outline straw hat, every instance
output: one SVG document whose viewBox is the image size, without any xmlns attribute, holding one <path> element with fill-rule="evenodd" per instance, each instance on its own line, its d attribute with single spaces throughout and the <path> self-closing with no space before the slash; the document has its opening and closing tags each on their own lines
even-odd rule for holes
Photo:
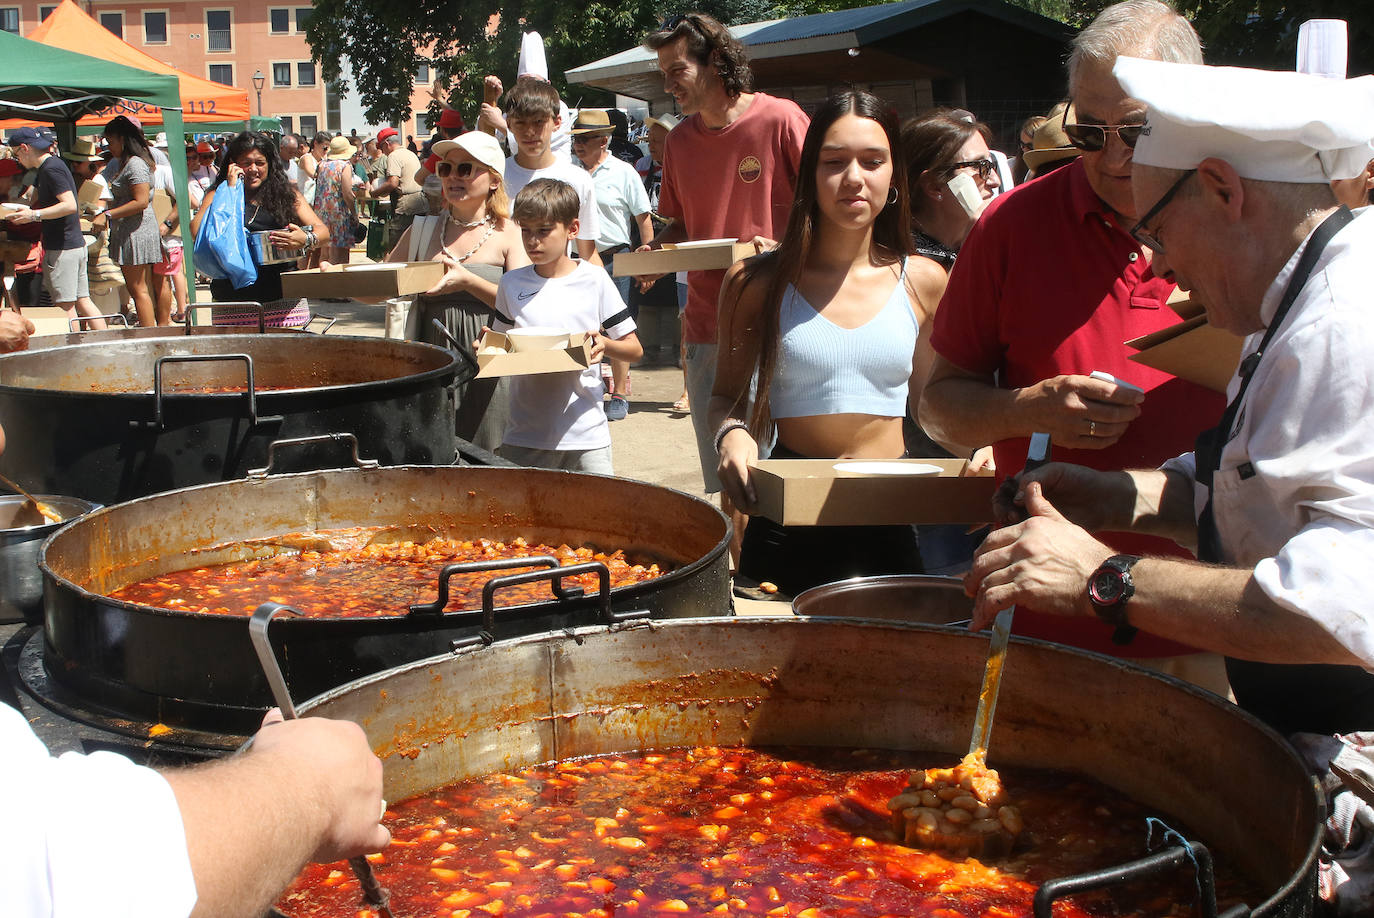
<svg viewBox="0 0 1374 918">
<path fill-rule="evenodd" d="M 600 135 L 610 135 L 614 129 L 605 110 L 589 109 L 579 111 L 570 133 L 574 136 L 593 134 Z"/>
<path fill-rule="evenodd" d="M 327 155 L 327 159 L 332 160 L 345 160 L 349 159 L 357 152 L 357 148 L 352 145 L 347 137 L 341 135 L 334 137 L 330 140 Z"/>
<path fill-rule="evenodd" d="M 1021 155 L 1029 171 L 1035 171 L 1047 164 L 1077 157 L 1081 151 L 1072 145 L 1062 126 L 1065 117 L 1072 122 L 1075 118 L 1073 106 L 1069 106 L 1067 116 L 1052 112 L 1048 120 L 1034 131 L 1032 138 L 1032 148 Z"/>
<path fill-rule="evenodd" d="M 670 113 L 664 113 L 646 118 L 644 123 L 646 127 L 656 124 L 669 131 L 673 130 L 681 121 L 678 117 Z"/>
<path fill-rule="evenodd" d="M 77 138 L 73 143 L 72 150 L 61 153 L 61 158 L 73 162 L 101 162 L 104 158 L 100 155 L 98 146 L 94 141 L 88 138 Z"/>
</svg>

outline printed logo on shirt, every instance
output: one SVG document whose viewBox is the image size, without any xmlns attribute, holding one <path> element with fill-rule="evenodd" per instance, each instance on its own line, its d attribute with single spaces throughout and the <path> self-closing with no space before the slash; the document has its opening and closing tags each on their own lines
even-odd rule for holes
<svg viewBox="0 0 1374 918">
<path fill-rule="evenodd" d="M 528 291 L 530 292 L 521 293 L 517 294 L 517 299 L 522 300 L 527 299 L 535 295 L 539 291 Z"/>
<path fill-rule="evenodd" d="M 738 166 L 738 174 L 740 179 L 746 183 L 752 183 L 756 181 L 761 177 L 762 167 L 760 160 L 756 156 L 748 155 L 741 160 Z"/>
</svg>

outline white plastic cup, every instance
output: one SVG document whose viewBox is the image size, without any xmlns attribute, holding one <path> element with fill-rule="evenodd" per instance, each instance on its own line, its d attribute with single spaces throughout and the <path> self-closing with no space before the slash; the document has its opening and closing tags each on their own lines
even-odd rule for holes
<svg viewBox="0 0 1374 918">
<path fill-rule="evenodd" d="M 1314 19 L 1304 22 L 1300 27 L 1297 52 L 1297 72 L 1344 80 L 1347 76 L 1348 50 L 1347 21 L 1336 19 Z"/>
</svg>

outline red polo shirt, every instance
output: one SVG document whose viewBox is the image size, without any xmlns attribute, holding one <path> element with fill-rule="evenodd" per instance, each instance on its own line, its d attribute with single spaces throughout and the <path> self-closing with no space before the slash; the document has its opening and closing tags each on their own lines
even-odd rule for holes
<svg viewBox="0 0 1374 918">
<path fill-rule="evenodd" d="M 1134 351 L 1122 342 L 1177 323 L 1178 317 L 1165 303 L 1176 286 L 1153 275 L 1142 250 L 1092 190 L 1081 160 L 994 199 L 963 245 L 935 320 L 932 342 L 939 355 L 969 372 L 993 374 L 1003 389 L 1021 388 L 1051 377 L 1102 370 L 1146 390 L 1141 414 L 1114 446 L 1096 451 L 1053 446 L 1053 459 L 1105 470 L 1152 467 L 1193 448 L 1197 433 L 1216 424 L 1225 406 L 1222 395 L 1127 359 Z M 1191 648 L 1142 633 L 1127 647 L 1112 645 L 1108 626 L 1095 622 L 1041 614 L 1018 608 L 1015 632 L 1120 656 L 1164 656 L 1188 652 Z M 1104 540 L 1123 553 L 1192 557 L 1172 541 L 1148 536 L 1113 534 Z M 1025 460 L 1029 440 L 1018 437 L 993 444 L 999 476 L 1019 472 Z"/>
</svg>

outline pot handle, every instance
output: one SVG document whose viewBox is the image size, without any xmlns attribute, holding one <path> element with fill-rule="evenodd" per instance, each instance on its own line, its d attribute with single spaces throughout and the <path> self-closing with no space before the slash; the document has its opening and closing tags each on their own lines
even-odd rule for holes
<svg viewBox="0 0 1374 918">
<path fill-rule="evenodd" d="M 163 429 L 163 372 L 165 364 L 241 360 L 245 363 L 250 425 L 256 427 L 260 422 L 273 421 L 281 421 L 280 417 L 258 417 L 253 362 L 249 354 L 210 354 L 208 355 L 169 355 L 160 357 L 155 361 L 154 376 L 154 417 L 152 421 L 132 421 L 131 426 Z"/>
<path fill-rule="evenodd" d="M 469 347 L 460 342 L 438 318 L 432 318 L 431 323 L 443 338 L 447 339 L 451 346 L 450 348 L 466 365 L 466 369 L 461 373 L 456 381 L 456 385 L 462 385 L 471 380 L 481 369 L 473 355 L 469 351 Z"/>
<path fill-rule="evenodd" d="M 437 582 L 437 598 L 434 602 L 414 604 L 409 607 L 408 616 L 436 615 L 442 614 L 450 599 L 450 580 L 453 575 L 529 567 L 548 568 L 555 568 L 559 566 L 558 560 L 550 555 L 535 556 L 449 564 L 440 569 Z M 572 598 L 562 590 L 561 582 L 555 582 L 554 591 L 561 598 Z"/>
<path fill-rule="evenodd" d="M 339 321 L 338 317 L 330 315 L 311 312 L 309 320 L 301 328 L 302 332 L 309 330 L 309 326 L 317 319 L 328 319 L 327 324 L 317 333 L 321 335 L 327 334 L 330 329 Z"/>
<path fill-rule="evenodd" d="M 94 316 L 79 316 L 69 320 L 69 331 L 74 332 L 78 332 L 84 330 L 86 324 L 96 320 L 107 320 L 111 321 L 118 320 L 120 324 L 126 327 L 129 325 L 127 316 L 122 313 L 115 313 L 113 314 L 102 314 Z"/>
<path fill-rule="evenodd" d="M 268 477 L 274 461 L 275 452 L 278 446 L 289 446 L 328 442 L 338 442 L 347 441 L 351 446 L 351 457 L 355 467 L 362 469 L 374 469 L 380 467 L 380 461 L 373 459 L 362 459 L 359 455 L 359 444 L 356 436 L 348 431 L 277 440 L 272 441 L 267 447 L 267 465 L 261 468 L 247 470 L 246 479 L 260 479 Z"/>
<path fill-rule="evenodd" d="M 1196 872 L 1199 894 L 1199 908 L 1203 918 L 1218 918 L 1212 856 L 1206 846 L 1199 842 L 1179 839 L 1182 843 L 1136 860 L 1097 871 L 1058 878 L 1047 881 L 1037 890 L 1033 900 L 1033 913 L 1036 918 L 1051 918 L 1053 902 L 1059 898 L 1140 879 L 1166 870 L 1185 866 L 1191 862 Z M 1242 904 L 1227 911 L 1223 918 L 1241 918 L 1250 914 L 1251 910 Z"/>
</svg>

